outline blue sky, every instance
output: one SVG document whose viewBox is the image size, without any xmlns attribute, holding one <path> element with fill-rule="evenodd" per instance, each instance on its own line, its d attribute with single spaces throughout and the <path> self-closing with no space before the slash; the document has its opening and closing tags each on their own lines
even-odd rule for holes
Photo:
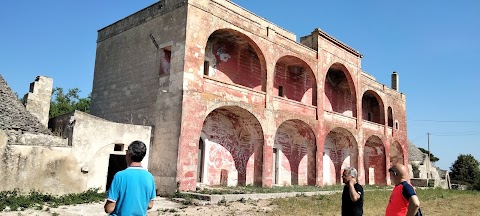
<svg viewBox="0 0 480 216">
<path fill-rule="evenodd" d="M 459 154 L 471 154 L 480 161 L 480 89 L 480 70 L 477 64 L 480 60 L 480 1 L 470 0 L 448 1 L 444 0 L 408 1 L 344 1 L 321 1 L 315 0 L 293 1 L 278 0 L 274 1 L 234 0 L 239 5 L 297 35 L 297 38 L 311 33 L 314 28 L 319 28 L 364 54 L 362 69 L 376 77 L 379 82 L 390 86 L 390 74 L 395 70 L 400 74 L 400 91 L 407 95 L 408 137 L 419 147 L 427 148 L 427 132 L 431 132 L 430 141 L 430 150 L 441 160 L 436 164 L 443 169 L 448 169 Z M 151 0 L 106 0 L 96 1 L 90 0 L 78 1 L 51 0 L 41 1 L 5 0 L 0 8 L 0 22 L 2 30 L 0 37 L 0 73 L 14 90 L 21 96 L 28 92 L 29 83 L 33 81 L 38 74 L 54 78 L 54 86 L 66 89 L 77 87 L 82 91 L 80 96 L 86 96 L 92 88 L 97 32 L 98 30 L 155 2 Z"/>
</svg>

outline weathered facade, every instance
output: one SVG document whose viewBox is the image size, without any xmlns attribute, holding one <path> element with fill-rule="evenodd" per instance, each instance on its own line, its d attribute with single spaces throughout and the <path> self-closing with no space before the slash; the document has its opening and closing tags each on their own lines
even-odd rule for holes
<svg viewBox="0 0 480 216">
<path fill-rule="evenodd" d="M 94 115 L 116 122 L 151 125 L 154 129 L 149 169 L 154 175 L 160 193 L 173 193 L 178 182 L 180 190 L 194 190 L 197 184 L 216 185 L 258 185 L 268 187 L 275 185 L 318 185 L 341 183 L 341 170 L 348 165 L 359 169 L 359 179 L 362 184 L 389 184 L 388 168 L 393 163 L 408 164 L 405 96 L 398 91 L 398 74 L 392 74 L 392 89 L 380 83 L 360 69 L 362 54 L 318 29 L 297 41 L 295 35 L 227 0 L 164 0 L 156 3 L 100 30 L 98 36 L 91 111 Z"/>
<path fill-rule="evenodd" d="M 54 194 L 80 193 L 91 188 L 98 188 L 103 191 L 107 189 L 115 173 L 126 167 L 125 156 L 125 150 L 130 142 L 134 140 L 140 140 L 148 144 L 151 139 L 151 127 L 110 122 L 82 112 L 77 111 L 49 120 L 53 133 L 38 120 L 42 115 L 35 116 L 27 110 L 32 98 L 35 99 L 30 107 L 34 107 L 33 112 L 37 114 L 44 114 L 48 117 L 48 112 L 36 112 L 50 102 L 50 97 L 39 97 L 30 93 L 51 91 L 52 78 L 39 77 L 32 85 L 25 108 L 0 75 L 0 174 L 0 191 L 7 191 L 18 189 L 23 192 L 34 190 Z M 148 167 L 148 158 L 144 161 L 144 165 Z"/>
</svg>

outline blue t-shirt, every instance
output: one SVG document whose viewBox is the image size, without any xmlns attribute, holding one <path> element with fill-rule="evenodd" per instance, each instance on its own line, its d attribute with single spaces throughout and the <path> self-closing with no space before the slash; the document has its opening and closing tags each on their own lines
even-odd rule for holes
<svg viewBox="0 0 480 216">
<path fill-rule="evenodd" d="M 149 202 L 156 197 L 156 190 L 153 176 L 145 169 L 141 167 L 128 167 L 127 169 L 117 172 L 114 177 L 106 199 L 116 203 L 115 210 L 109 215 L 120 216 L 124 215 L 133 216 L 143 216 L 147 215 L 148 205 Z"/>
</svg>

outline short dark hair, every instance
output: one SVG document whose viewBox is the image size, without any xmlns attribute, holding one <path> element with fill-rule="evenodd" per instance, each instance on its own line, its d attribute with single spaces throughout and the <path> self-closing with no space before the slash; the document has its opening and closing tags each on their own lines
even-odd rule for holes
<svg viewBox="0 0 480 216">
<path fill-rule="evenodd" d="M 133 162 L 141 162 L 145 156 L 146 155 L 146 151 L 147 149 L 145 143 L 141 142 L 143 141 L 135 140 L 137 141 L 133 141 L 128 147 L 128 153 Z"/>
</svg>

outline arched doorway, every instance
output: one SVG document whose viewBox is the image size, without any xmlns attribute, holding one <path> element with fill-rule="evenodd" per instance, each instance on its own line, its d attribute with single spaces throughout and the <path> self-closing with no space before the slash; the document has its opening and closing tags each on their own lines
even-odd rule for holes
<svg viewBox="0 0 480 216">
<path fill-rule="evenodd" d="M 356 111 L 356 103 L 355 88 L 352 80 L 346 68 L 342 64 L 336 63 L 331 66 L 328 71 L 325 78 L 324 93 L 324 109 L 328 111 L 333 111 L 342 114 L 346 116 L 355 117 L 357 116 Z"/>
<path fill-rule="evenodd" d="M 364 159 L 365 179 L 365 183 L 371 185 L 375 184 L 380 185 L 386 185 L 386 157 L 384 145 L 381 139 L 377 136 L 372 136 L 367 139 L 365 144 L 364 151 Z"/>
<path fill-rule="evenodd" d="M 388 120 L 388 127 L 393 127 L 394 121 L 393 115 L 393 111 L 391 107 L 389 106 L 387 111 L 388 113 L 387 122 Z"/>
<path fill-rule="evenodd" d="M 274 184 L 287 185 L 315 185 L 316 173 L 316 147 L 315 136 L 311 128 L 305 122 L 298 120 L 288 120 L 281 124 L 277 130 L 274 143 L 274 167 L 273 174 Z"/>
<path fill-rule="evenodd" d="M 209 185 L 214 185 L 235 186 L 239 185 L 243 186 L 249 184 L 261 185 L 262 175 L 262 150 L 264 141 L 262 128 L 256 117 L 249 112 L 239 107 L 233 106 L 225 106 L 213 110 L 206 118 L 203 124 L 202 132 L 208 138 L 208 142 L 204 143 L 207 156 L 205 158 L 205 171 L 207 174 L 204 181 Z"/>
<path fill-rule="evenodd" d="M 403 150 L 399 142 L 396 141 L 391 145 L 390 150 L 390 159 L 391 165 L 398 164 L 396 163 L 403 164 L 404 164 L 404 159 Z"/>
<path fill-rule="evenodd" d="M 244 86 L 259 91 L 265 91 L 266 85 L 266 76 L 265 61 L 263 55 L 257 45 L 247 36 L 237 31 L 230 29 L 222 29 L 214 32 L 210 35 L 206 44 L 204 66 L 204 75 L 226 83 L 229 83 Z"/>
<path fill-rule="evenodd" d="M 292 56 L 284 56 L 277 61 L 275 68 L 274 82 L 274 86 L 273 93 L 277 96 L 286 98 L 300 102 L 304 104 L 316 106 L 317 104 L 317 94 L 316 80 L 312 70 L 304 61 L 296 57 Z"/>
<path fill-rule="evenodd" d="M 383 103 L 377 93 L 374 92 L 370 90 L 368 90 L 363 94 L 362 99 L 362 119 L 367 121 L 374 122 L 378 124 L 384 124 L 384 112 Z"/>
<path fill-rule="evenodd" d="M 348 130 L 341 128 L 335 128 L 328 134 L 326 138 L 324 147 L 323 166 L 323 173 L 324 185 L 342 184 L 341 174 L 342 176 L 342 170 L 346 167 L 355 167 L 358 171 L 358 152 L 357 143 L 353 135 Z"/>
</svg>

